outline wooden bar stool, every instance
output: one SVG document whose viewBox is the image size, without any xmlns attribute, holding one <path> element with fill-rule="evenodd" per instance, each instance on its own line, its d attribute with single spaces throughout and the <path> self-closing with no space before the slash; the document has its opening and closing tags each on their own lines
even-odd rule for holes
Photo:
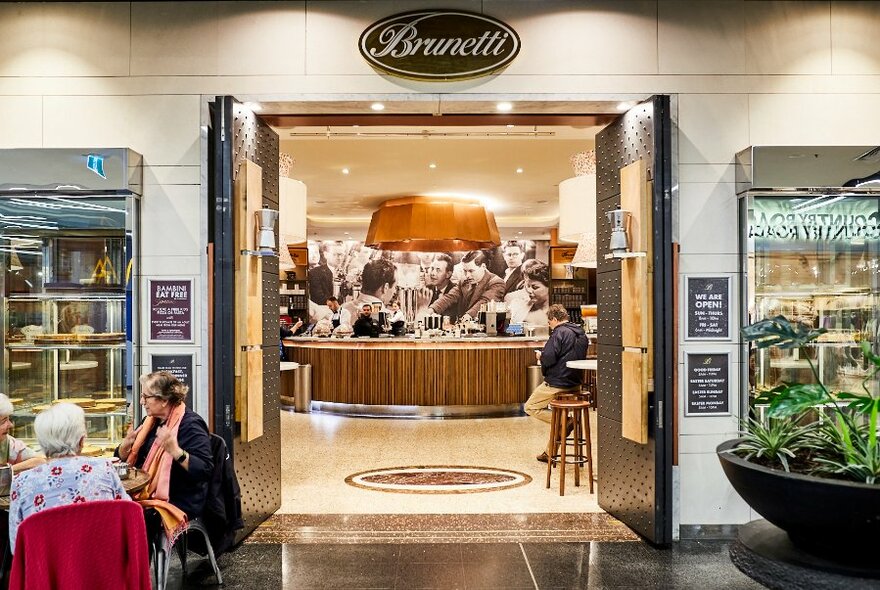
<svg viewBox="0 0 880 590">
<path fill-rule="evenodd" d="M 565 481 L 565 464 L 575 465 L 575 485 L 580 486 L 580 467 L 586 464 L 590 493 L 594 492 L 590 427 L 588 411 L 591 405 L 588 401 L 569 398 L 567 399 L 554 399 L 549 404 L 551 411 L 551 420 L 550 437 L 547 451 L 548 457 L 547 467 L 546 488 L 550 488 L 552 467 L 559 464 L 560 486 L 560 495 L 564 497 Z M 569 423 L 574 425 L 570 433 L 566 430 Z M 572 455 L 567 454 L 568 446 L 572 447 Z"/>
</svg>

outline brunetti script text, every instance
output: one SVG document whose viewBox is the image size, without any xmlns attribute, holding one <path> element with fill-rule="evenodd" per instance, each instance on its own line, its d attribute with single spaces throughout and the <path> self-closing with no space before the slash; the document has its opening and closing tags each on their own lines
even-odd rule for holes
<svg viewBox="0 0 880 590">
<path fill-rule="evenodd" d="M 420 38 L 417 28 L 419 22 L 434 15 L 423 15 L 407 23 L 397 23 L 388 25 L 379 35 L 380 48 L 372 47 L 369 51 L 370 55 L 377 58 L 387 56 L 402 58 L 420 54 L 428 56 L 450 55 L 497 56 L 504 54 L 510 36 L 508 32 L 486 31 L 480 37 L 424 38 Z"/>
</svg>

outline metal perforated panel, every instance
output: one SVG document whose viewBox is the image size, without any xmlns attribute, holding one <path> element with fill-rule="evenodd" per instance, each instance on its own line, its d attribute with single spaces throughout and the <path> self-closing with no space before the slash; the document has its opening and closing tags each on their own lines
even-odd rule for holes
<svg viewBox="0 0 880 590">
<path fill-rule="evenodd" d="M 263 435 L 249 442 L 243 442 L 237 432 L 233 443 L 236 472 L 241 489 L 243 515 L 245 526 L 237 538 L 245 536 L 280 507 L 281 497 L 279 391 L 280 387 L 279 356 L 279 275 L 277 258 L 266 257 L 262 259 L 263 344 Z M 277 134 L 250 111 L 238 103 L 233 104 L 232 142 L 233 178 L 237 176 L 244 160 L 250 160 L 262 167 L 262 205 L 278 210 L 279 193 L 278 166 L 279 143 Z"/>
<path fill-rule="evenodd" d="M 597 348 L 597 360 L 598 366 L 597 375 L 601 377 L 597 386 L 599 395 L 597 397 L 598 401 L 597 410 L 600 416 L 621 422 L 621 395 L 601 395 L 605 390 L 602 385 L 607 384 L 621 383 L 622 374 L 621 357 L 622 347 L 600 344 Z"/>
<path fill-rule="evenodd" d="M 653 539 L 654 529 L 655 475 L 653 453 L 647 455 L 645 450 L 654 446 L 641 445 L 621 437 L 621 422 L 600 414 L 598 422 L 598 456 L 602 462 L 599 470 L 598 503 L 605 509 L 640 534 Z"/>
<path fill-rule="evenodd" d="M 607 252 L 610 239 L 610 225 L 605 214 L 620 205 L 620 169 L 639 160 L 645 161 L 650 179 L 654 174 L 654 102 L 648 102 L 635 107 L 596 136 L 597 163 L 598 238 L 600 246 L 600 258 L 598 268 L 599 327 L 598 332 L 598 394 L 599 454 L 602 466 L 599 472 L 599 505 L 648 539 L 658 540 L 656 471 L 654 412 L 650 410 L 649 442 L 643 446 L 621 437 L 622 346 L 620 317 L 628 311 L 621 308 L 621 273 L 619 260 L 604 260 L 602 253 Z M 655 251 L 659 248 L 657 231 L 652 236 Z M 656 283 L 647 287 L 655 291 Z"/>
</svg>

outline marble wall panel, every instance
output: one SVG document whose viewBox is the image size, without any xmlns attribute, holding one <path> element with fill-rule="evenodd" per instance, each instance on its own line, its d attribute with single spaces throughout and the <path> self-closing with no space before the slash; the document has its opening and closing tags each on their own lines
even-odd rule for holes
<svg viewBox="0 0 880 590">
<path fill-rule="evenodd" d="M 200 96 L 194 95 L 159 95 L 155 96 L 48 96 L 44 98 L 43 134 L 45 147 L 129 147 L 142 154 L 147 165 L 199 165 Z"/>
<path fill-rule="evenodd" d="M 791 1 L 745 2 L 746 50 L 746 74 L 831 74 L 831 19 L 830 2 L 826 1 Z"/>
<path fill-rule="evenodd" d="M 129 7 L 127 3 L 118 2 L 87 3 L 47 2 L 31 3 L 0 3 L 0 76 L 127 76 L 129 72 Z"/>
<path fill-rule="evenodd" d="M 722 0 L 705 0 L 701 2 L 682 0 L 658 2 L 658 49 L 660 73 L 717 74 L 745 74 L 745 33 L 744 4 L 738 1 Z"/>
</svg>

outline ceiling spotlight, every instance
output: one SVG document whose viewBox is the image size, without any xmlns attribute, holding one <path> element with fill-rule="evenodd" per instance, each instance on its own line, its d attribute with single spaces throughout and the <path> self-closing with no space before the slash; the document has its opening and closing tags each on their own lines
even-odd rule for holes
<svg viewBox="0 0 880 590">
<path fill-rule="evenodd" d="M 513 107 L 512 103 L 508 102 L 500 102 L 502 103 L 497 103 L 496 106 L 497 111 L 502 112 L 507 112 L 511 111 Z"/>
<path fill-rule="evenodd" d="M 350 232 L 344 232 L 344 235 L 348 236 L 349 234 L 350 236 Z"/>
<path fill-rule="evenodd" d="M 429 163 L 428 167 L 431 169 L 435 169 L 437 168 L 437 164 L 435 163 Z"/>
<path fill-rule="evenodd" d="M 520 231 L 516 233 L 519 235 L 523 235 L 521 234 L 524 232 Z"/>
<path fill-rule="evenodd" d="M 385 108 L 384 104 L 380 103 L 376 102 L 378 103 L 373 103 L 370 108 L 374 111 L 383 111 Z"/>
<path fill-rule="evenodd" d="M 344 168 L 340 171 L 345 175 L 348 175 L 350 172 L 349 168 Z"/>
<path fill-rule="evenodd" d="M 522 169 L 524 168 L 517 168 L 516 171 L 517 174 L 522 174 L 524 170 Z"/>
</svg>

